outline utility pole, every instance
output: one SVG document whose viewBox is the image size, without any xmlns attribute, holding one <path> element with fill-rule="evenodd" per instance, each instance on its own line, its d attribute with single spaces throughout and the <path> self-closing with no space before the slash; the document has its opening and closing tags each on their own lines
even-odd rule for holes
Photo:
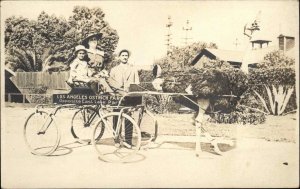
<svg viewBox="0 0 300 189">
<path fill-rule="evenodd" d="M 236 47 L 237 50 L 237 46 L 241 44 L 239 43 L 237 37 L 234 43 L 233 43 Z"/>
<path fill-rule="evenodd" d="M 185 45 L 189 44 L 188 43 L 188 39 L 192 39 L 188 37 L 188 32 L 192 30 L 192 27 L 189 27 L 189 20 L 187 20 L 186 25 L 186 27 L 183 27 L 183 30 L 185 30 L 185 36 L 184 41 L 185 39 Z"/>
<path fill-rule="evenodd" d="M 192 27 L 189 26 L 189 20 L 186 21 L 186 25 L 187 26 L 183 27 L 183 29 L 185 32 L 185 37 L 184 39 L 185 41 L 184 42 L 186 47 L 188 44 L 188 40 L 192 38 L 189 38 L 188 36 L 188 32 L 192 30 Z M 184 55 L 184 59 L 181 64 L 181 67 L 184 68 L 184 67 L 187 63 L 188 59 L 188 56 L 187 58 L 185 53 Z"/>
<path fill-rule="evenodd" d="M 166 42 L 167 40 L 166 46 L 167 44 L 167 55 L 169 55 L 171 50 L 171 38 L 172 40 L 171 35 L 172 35 L 171 32 L 171 27 L 173 24 L 173 22 L 171 22 L 171 16 L 168 16 L 168 24 L 167 22 L 166 26 L 168 29 L 166 37 L 167 36 Z"/>
</svg>

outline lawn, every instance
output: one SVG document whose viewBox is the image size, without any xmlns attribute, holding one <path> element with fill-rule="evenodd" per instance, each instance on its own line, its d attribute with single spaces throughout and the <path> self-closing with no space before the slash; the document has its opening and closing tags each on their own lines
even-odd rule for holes
<svg viewBox="0 0 300 189">
<path fill-rule="evenodd" d="M 298 118 L 297 113 L 293 113 L 282 116 L 277 116 L 267 115 L 265 123 L 256 125 L 228 124 L 220 124 L 209 122 L 204 123 L 204 127 L 212 136 L 223 137 L 232 139 L 241 138 L 249 138 L 264 139 L 268 141 L 283 142 L 291 142 L 295 143 L 298 138 L 298 131 L 299 131 L 297 118 Z M 156 114 L 155 117 L 157 118 L 159 126 L 158 129 L 158 135 L 194 136 L 195 135 L 194 116 L 193 114 Z M 34 109 L 34 105 L 26 104 L 22 104 L 10 103 L 5 105 L 11 110 L 7 116 L 14 116 L 25 115 L 24 113 L 32 112 Z M 154 124 L 152 120 L 149 116 L 145 116 L 142 122 L 141 126 L 141 130 L 146 131 L 152 133 L 154 132 Z M 67 122 L 71 120 L 72 112 L 66 112 L 62 115 Z"/>
<path fill-rule="evenodd" d="M 220 124 L 208 122 L 205 123 L 204 128 L 213 136 L 219 136 L 232 139 L 241 138 L 251 138 L 264 139 L 268 141 L 287 142 L 291 142 L 295 143 L 297 138 L 297 131 L 298 127 L 297 118 L 297 113 L 289 114 L 283 116 L 276 116 L 268 115 L 265 122 L 263 124 L 253 125 L 248 124 L 244 125 L 240 124 Z M 193 118 L 193 114 L 164 114 L 162 115 L 156 115 L 158 120 L 159 126 L 159 135 L 181 135 L 186 136 L 195 135 L 195 128 Z M 146 122 L 142 126 L 142 130 L 148 131 L 151 127 Z"/>
</svg>

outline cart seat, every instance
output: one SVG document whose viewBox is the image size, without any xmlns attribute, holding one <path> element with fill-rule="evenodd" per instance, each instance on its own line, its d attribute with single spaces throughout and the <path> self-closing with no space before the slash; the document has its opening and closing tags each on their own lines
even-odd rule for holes
<svg viewBox="0 0 300 189">
<path fill-rule="evenodd" d="M 66 82 L 71 88 L 71 92 L 70 90 L 69 94 L 81 94 L 96 95 L 95 93 L 90 87 L 87 82 L 73 80 L 73 83 L 71 83 L 67 81 Z"/>
</svg>

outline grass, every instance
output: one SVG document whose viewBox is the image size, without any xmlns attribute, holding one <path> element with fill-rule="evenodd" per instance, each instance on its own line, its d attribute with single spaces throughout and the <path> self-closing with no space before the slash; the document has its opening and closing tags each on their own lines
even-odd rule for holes
<svg viewBox="0 0 300 189">
<path fill-rule="evenodd" d="M 287 142 L 296 142 L 297 136 L 297 114 L 293 113 L 294 114 L 288 114 L 284 116 L 267 116 L 265 123 L 256 125 L 252 125 L 248 124 L 244 125 L 236 124 L 221 124 L 206 122 L 203 127 L 213 136 L 229 138 L 234 139 L 242 137 L 251 138 L 264 139 L 268 141 Z M 159 135 L 170 135 L 191 136 L 195 136 L 195 128 L 192 114 L 166 114 L 164 115 L 157 115 L 159 126 Z M 150 125 L 142 124 L 142 130 L 149 130 Z"/>
<path fill-rule="evenodd" d="M 295 143 L 298 138 L 298 132 L 297 117 L 298 117 L 296 113 L 292 113 L 282 116 L 267 116 L 265 123 L 256 125 L 222 124 L 213 123 L 209 122 L 206 122 L 203 127 L 213 136 L 234 139 L 242 137 L 251 138 L 264 139 L 268 141 L 283 142 L 291 142 Z M 155 117 L 157 118 L 159 126 L 158 129 L 158 135 L 188 136 L 195 136 L 194 114 L 156 114 Z M 16 108 L 16 115 L 22 115 L 22 111 L 23 113 L 25 107 L 27 112 L 33 109 L 36 104 L 29 104 L 9 103 L 5 103 L 6 107 Z M 141 130 L 151 133 L 154 133 L 154 121 L 148 116 L 144 116 L 141 126 Z M 65 114 L 66 118 L 64 119 L 68 119 L 69 115 Z M 71 116 L 69 119 L 71 120 Z"/>
</svg>

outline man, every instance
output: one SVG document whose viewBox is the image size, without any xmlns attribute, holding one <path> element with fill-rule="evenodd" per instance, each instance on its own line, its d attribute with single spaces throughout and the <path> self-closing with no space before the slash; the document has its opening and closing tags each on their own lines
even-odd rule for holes
<svg viewBox="0 0 300 189">
<path fill-rule="evenodd" d="M 119 52 L 119 56 L 120 64 L 111 69 L 109 81 L 108 79 L 110 86 L 118 90 L 116 91 L 120 93 L 126 92 L 130 92 L 129 91 L 130 84 L 139 84 L 139 78 L 137 70 L 136 70 L 133 66 L 129 65 L 128 60 L 130 56 L 130 51 L 126 49 L 124 49 Z M 127 148 L 131 148 L 133 147 L 131 139 L 132 139 L 132 135 L 133 129 L 131 125 L 131 123 L 125 123 L 126 126 L 127 124 L 125 135 L 125 142 L 122 144 Z M 128 106 L 133 106 L 141 103 L 141 97 L 128 97 L 127 99 L 126 97 L 123 105 Z M 141 132 L 142 137 L 150 137 L 150 134 L 143 132 Z M 118 120 L 114 120 L 114 129 L 115 129 L 117 121 Z M 113 111 L 117 111 L 119 110 L 115 110 Z"/>
<path fill-rule="evenodd" d="M 139 78 L 137 70 L 136 69 L 135 70 L 133 66 L 129 65 L 128 60 L 130 56 L 130 54 L 129 50 L 125 49 L 124 49 L 120 51 L 119 56 L 120 64 L 111 69 L 110 76 L 110 80 L 108 81 L 111 86 L 119 90 L 127 92 L 129 91 L 130 84 L 139 84 Z"/>
</svg>

